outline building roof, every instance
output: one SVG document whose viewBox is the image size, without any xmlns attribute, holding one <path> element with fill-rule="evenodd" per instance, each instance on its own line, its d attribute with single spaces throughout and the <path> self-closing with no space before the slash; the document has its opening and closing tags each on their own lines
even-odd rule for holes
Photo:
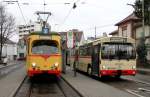
<svg viewBox="0 0 150 97">
<path fill-rule="evenodd" d="M 74 36 L 78 36 L 74 38 L 76 39 L 75 40 L 78 42 L 80 42 L 82 37 L 83 33 L 82 31 L 74 30 L 69 30 L 73 32 Z M 64 35 L 67 36 L 67 32 L 59 32 L 60 35 Z"/>
<path fill-rule="evenodd" d="M 109 35 L 113 35 L 118 33 L 118 30 L 114 30 L 113 32 L 109 33 Z"/>
<path fill-rule="evenodd" d="M 114 25 L 117 26 L 123 23 L 127 22 L 131 20 L 140 20 L 137 16 L 136 17 L 134 13 L 131 14 L 119 22 Z"/>
</svg>

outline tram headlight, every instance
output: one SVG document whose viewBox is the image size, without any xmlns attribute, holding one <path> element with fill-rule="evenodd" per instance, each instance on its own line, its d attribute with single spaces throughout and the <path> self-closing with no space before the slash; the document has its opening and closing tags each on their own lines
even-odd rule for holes
<svg viewBox="0 0 150 97">
<path fill-rule="evenodd" d="M 136 69 L 136 66 L 132 66 L 132 69 Z"/>
<path fill-rule="evenodd" d="M 36 65 L 37 64 L 33 62 L 32 65 L 32 67 L 35 67 Z"/>
<path fill-rule="evenodd" d="M 59 64 L 57 62 L 53 65 L 56 67 L 58 67 Z"/>
</svg>

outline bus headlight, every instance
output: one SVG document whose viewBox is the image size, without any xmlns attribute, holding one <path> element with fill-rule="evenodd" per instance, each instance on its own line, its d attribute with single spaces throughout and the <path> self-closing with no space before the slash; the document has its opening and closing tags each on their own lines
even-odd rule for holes
<svg viewBox="0 0 150 97">
<path fill-rule="evenodd" d="M 56 63 L 54 65 L 55 67 L 59 67 L 57 66 L 60 64 Z"/>
<path fill-rule="evenodd" d="M 132 66 L 132 69 L 136 69 L 136 66 Z"/>
<path fill-rule="evenodd" d="M 32 65 L 32 67 L 35 67 L 36 65 L 37 64 L 33 62 Z"/>
<path fill-rule="evenodd" d="M 102 66 L 102 69 L 106 69 L 106 66 Z"/>
</svg>

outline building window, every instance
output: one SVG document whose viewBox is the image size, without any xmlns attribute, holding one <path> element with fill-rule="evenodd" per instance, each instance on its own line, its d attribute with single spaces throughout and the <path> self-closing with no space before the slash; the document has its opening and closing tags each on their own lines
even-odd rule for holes
<svg viewBox="0 0 150 97">
<path fill-rule="evenodd" d="M 127 37 L 127 26 L 123 26 L 125 27 L 122 27 L 122 35 L 123 37 Z"/>
<path fill-rule="evenodd" d="M 31 29 L 31 31 L 34 31 L 34 29 Z"/>
</svg>

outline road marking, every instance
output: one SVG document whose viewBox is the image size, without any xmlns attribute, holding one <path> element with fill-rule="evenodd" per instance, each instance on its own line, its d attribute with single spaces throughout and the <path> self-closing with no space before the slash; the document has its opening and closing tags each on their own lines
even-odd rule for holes
<svg viewBox="0 0 150 97">
<path fill-rule="evenodd" d="M 137 94 L 138 93 L 133 92 L 133 90 L 125 89 L 128 93 L 132 94 L 139 97 L 145 97 L 145 96 Z"/>
<path fill-rule="evenodd" d="M 142 88 L 138 88 L 139 90 L 144 91 L 150 92 L 150 90 L 148 89 Z"/>
<path fill-rule="evenodd" d="M 139 83 L 146 84 L 146 85 L 150 85 L 150 83 L 144 81 L 131 79 L 129 78 L 122 78 L 124 79 L 132 81 Z"/>
</svg>

